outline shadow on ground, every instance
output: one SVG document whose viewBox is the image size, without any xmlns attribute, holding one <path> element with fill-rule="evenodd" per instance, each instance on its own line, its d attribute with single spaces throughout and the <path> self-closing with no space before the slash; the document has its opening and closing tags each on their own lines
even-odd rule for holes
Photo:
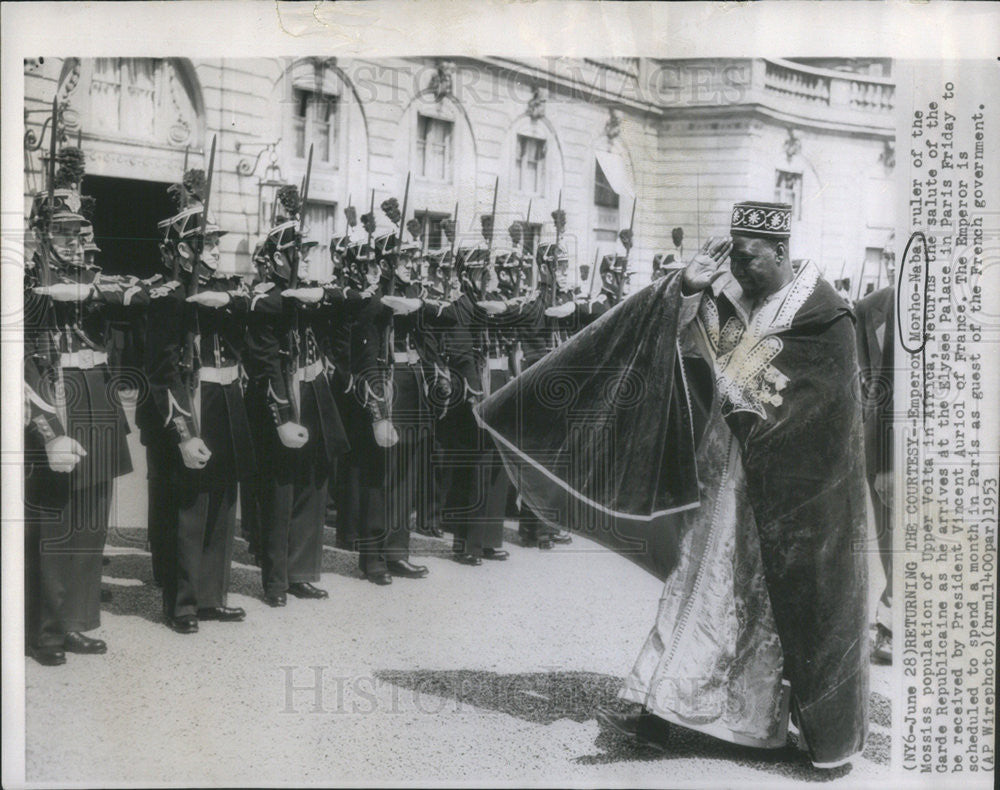
<svg viewBox="0 0 1000 790">
<path fill-rule="evenodd" d="M 103 575 L 113 581 L 119 580 L 133 583 L 105 585 L 113 593 L 111 602 L 103 605 L 104 609 L 115 614 L 140 616 L 153 622 L 162 622 L 161 589 L 154 584 L 150 556 L 146 544 L 146 529 L 133 527 L 113 527 L 108 534 L 107 544 L 111 561 L 103 570 Z M 260 598 L 263 593 L 260 574 L 254 557 L 249 553 L 248 542 L 238 533 L 234 546 L 229 592 L 234 594 Z M 336 547 L 336 530 L 327 526 L 324 532 L 324 548 L 321 571 L 359 580 L 363 578 L 358 566 L 358 553 Z M 451 537 L 442 539 L 413 532 L 410 541 L 411 556 L 418 557 L 451 555 Z"/>
<path fill-rule="evenodd" d="M 379 680 L 418 694 L 436 696 L 475 708 L 503 713 L 532 723 L 548 725 L 563 718 L 580 723 L 594 718 L 599 706 L 626 713 L 636 707 L 617 698 L 622 678 L 590 672 L 539 672 L 508 674 L 471 670 L 385 670 L 375 673 Z M 737 746 L 697 732 L 677 727 L 672 729 L 671 739 L 665 751 L 640 744 L 602 726 L 594 744 L 597 752 L 575 758 L 578 764 L 595 765 L 634 761 L 669 761 L 689 758 L 714 759 L 737 762 L 760 770 L 804 781 L 822 782 L 841 778 L 852 771 L 850 764 L 831 770 L 815 770 L 805 754 L 797 749 L 792 741 L 783 749 L 763 750 Z M 874 732 L 869 738 L 863 757 L 877 763 L 888 764 L 888 736 Z M 888 701 L 881 695 L 872 695 L 873 718 L 880 715 Z"/>
</svg>

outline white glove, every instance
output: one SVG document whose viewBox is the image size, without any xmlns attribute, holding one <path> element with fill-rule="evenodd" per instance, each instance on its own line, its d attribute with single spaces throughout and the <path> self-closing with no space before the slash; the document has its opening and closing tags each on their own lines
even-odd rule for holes
<svg viewBox="0 0 1000 790">
<path fill-rule="evenodd" d="M 376 443 L 381 447 L 386 448 L 390 448 L 396 444 L 399 440 L 398 434 L 391 421 L 387 419 L 383 419 L 373 423 L 373 430 Z"/>
<path fill-rule="evenodd" d="M 293 449 L 297 449 L 303 446 L 308 442 L 309 436 L 308 428 L 299 424 L 289 421 L 278 426 L 277 430 L 280 441 L 286 447 Z"/>
<path fill-rule="evenodd" d="M 58 283 L 47 286 L 40 286 L 33 288 L 34 292 L 40 295 L 51 297 L 54 301 L 64 302 L 84 301 L 92 295 L 94 287 L 90 284 L 76 283 Z"/>
<path fill-rule="evenodd" d="M 79 461 L 87 454 L 86 450 L 74 439 L 66 435 L 61 435 L 50 440 L 44 445 L 49 465 L 53 472 L 70 473 Z"/>
<path fill-rule="evenodd" d="M 384 295 L 381 299 L 382 304 L 392 309 L 395 314 L 409 314 L 420 308 L 422 300 L 416 298 L 412 298 Z"/>
<path fill-rule="evenodd" d="M 283 297 L 296 299 L 301 302 L 307 304 L 315 304 L 321 301 L 324 295 L 324 288 L 316 287 L 311 288 L 307 288 L 287 289 L 281 292 Z"/>
<path fill-rule="evenodd" d="M 570 301 L 559 305 L 553 306 L 545 309 L 545 315 L 549 317 L 562 318 L 569 316 L 576 310 L 576 302 Z"/>
<path fill-rule="evenodd" d="M 499 314 L 503 312 L 507 309 L 507 304 L 501 301 L 489 300 L 482 301 L 478 301 L 476 305 L 491 315 Z"/>
<path fill-rule="evenodd" d="M 194 303 L 211 308 L 220 308 L 228 305 L 231 300 L 230 296 L 227 292 L 213 291 L 204 291 L 191 296 L 187 297 L 186 301 Z"/>
<path fill-rule="evenodd" d="M 184 465 L 190 469 L 203 469 L 211 456 L 211 452 L 200 437 L 193 437 L 180 443 L 179 447 Z"/>
</svg>

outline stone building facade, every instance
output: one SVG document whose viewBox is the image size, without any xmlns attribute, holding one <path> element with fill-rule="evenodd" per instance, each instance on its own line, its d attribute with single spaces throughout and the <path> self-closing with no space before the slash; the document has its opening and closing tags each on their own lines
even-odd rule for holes
<svg viewBox="0 0 1000 790">
<path fill-rule="evenodd" d="M 322 240 L 345 230 L 344 207 L 350 202 L 363 214 L 373 196 L 380 225 L 389 228 L 377 205 L 390 195 L 400 199 L 410 174 L 409 214 L 426 215 L 431 247 L 440 237 L 436 222 L 458 210 L 458 224 L 468 243 L 480 241 L 480 215 L 489 213 L 497 186 L 497 246 L 505 244 L 510 221 L 529 218 L 536 236 L 547 241 L 555 235 L 551 215 L 560 203 L 568 218 L 565 239 L 573 261 L 587 269 L 602 252 L 621 251 L 616 234 L 634 219 L 636 245 L 630 260 L 637 284 L 647 280 L 654 254 L 675 252 L 671 231 L 683 227 L 685 255 L 710 235 L 727 232 L 730 205 L 741 199 L 787 200 L 795 204 L 792 257 L 814 260 L 831 280 L 843 277 L 875 283 L 891 248 L 894 123 L 891 63 L 884 61 L 824 61 L 820 65 L 784 60 L 744 59 L 674 61 L 643 58 L 518 60 L 493 58 L 327 59 L 46 58 L 25 63 L 26 199 L 41 186 L 48 131 L 43 130 L 53 95 L 59 96 L 66 142 L 83 144 L 88 163 L 84 191 L 99 199 L 95 223 L 106 269 L 148 273 L 156 269 L 155 222 L 171 211 L 165 188 L 188 166 L 204 166 L 213 134 L 217 142 L 213 211 L 229 233 L 224 239 L 224 265 L 248 271 L 253 243 L 267 224 L 278 183 L 301 183 L 310 144 L 314 150 L 307 222 Z"/>
</svg>

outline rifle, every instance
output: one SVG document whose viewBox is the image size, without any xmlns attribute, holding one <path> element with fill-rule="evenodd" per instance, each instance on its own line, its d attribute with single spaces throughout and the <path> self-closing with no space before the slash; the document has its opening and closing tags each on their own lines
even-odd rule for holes
<svg viewBox="0 0 1000 790">
<path fill-rule="evenodd" d="M 48 178 L 47 176 L 48 188 L 47 202 L 48 208 L 43 234 L 43 240 L 39 247 L 41 253 L 40 258 L 40 285 L 45 286 L 51 285 L 51 271 L 49 258 L 52 230 L 52 218 L 54 213 L 55 199 L 54 195 L 55 187 L 55 176 L 56 150 L 58 131 L 58 98 L 54 96 L 52 103 L 52 114 L 50 142 L 50 152 L 47 164 Z"/>
<path fill-rule="evenodd" d="M 633 204 L 628 232 L 628 245 L 623 244 L 626 252 L 625 256 L 625 260 L 616 285 L 616 303 L 621 301 L 623 294 L 624 285 L 628 269 L 628 260 L 631 248 L 633 244 L 633 233 L 637 199 L 633 199 Z"/>
<path fill-rule="evenodd" d="M 399 222 L 396 235 L 395 252 L 395 261 L 393 261 L 393 267 L 389 274 L 389 281 L 387 287 L 388 292 L 387 295 L 392 296 L 395 292 L 395 268 L 399 258 L 399 252 L 404 240 L 404 231 L 406 220 L 406 215 L 411 176 L 412 175 L 408 172 Z"/>
<path fill-rule="evenodd" d="M 196 433 L 200 434 L 200 412 L 195 406 L 198 395 L 196 379 L 196 372 L 197 357 L 200 351 L 200 333 L 197 308 L 195 304 L 191 325 L 187 333 L 184 364 L 187 371 L 187 381 L 192 412 L 192 419 L 195 425 Z M 199 237 L 195 245 L 197 249 L 193 258 L 187 293 L 189 297 L 198 294 L 198 267 L 204 251 L 205 237 L 207 226 L 216 147 L 216 138 L 213 136 L 206 178 Z"/>
<path fill-rule="evenodd" d="M 313 144 L 310 144 L 306 170 L 301 183 L 299 210 L 299 223 L 296 235 L 296 247 L 290 261 L 289 289 L 297 288 L 299 267 L 301 255 L 301 245 L 305 219 L 306 205 L 311 174 L 313 151 Z M 289 397 L 291 401 L 295 423 L 300 423 L 301 413 L 295 374 L 299 360 L 299 312 L 297 306 L 293 306 L 293 320 L 288 336 L 290 379 Z"/>
<path fill-rule="evenodd" d="M 458 224 L 458 219 L 459 203 L 456 201 L 454 213 L 454 227 L 451 240 L 449 261 L 453 272 L 456 268 L 455 251 L 457 237 L 459 229 Z M 447 284 L 445 290 L 447 293 Z"/>
<path fill-rule="evenodd" d="M 550 275 L 551 279 L 548 297 L 548 302 L 550 307 L 555 305 L 556 289 L 556 271 L 558 267 L 558 253 L 559 253 L 563 222 L 561 220 L 562 190 L 560 189 L 558 196 L 557 212 L 554 221 L 556 233 L 555 243 L 553 251 L 553 258 Z"/>
<path fill-rule="evenodd" d="M 587 291 L 588 303 L 593 297 L 593 287 L 595 280 L 600 276 L 599 269 L 600 249 L 598 246 L 595 250 L 595 259 L 591 270 L 589 283 Z"/>
<path fill-rule="evenodd" d="M 390 317 L 383 333 L 383 350 L 388 372 L 388 380 L 389 386 L 386 395 L 387 413 L 391 420 L 392 385 L 394 374 L 394 317 Z M 387 296 L 393 296 L 395 292 L 396 266 L 399 256 L 399 251 L 402 245 L 411 175 L 408 171 L 404 195 L 396 236 L 395 251 L 395 260 L 389 273 L 387 287 Z M 372 204 L 375 196 L 373 191 Z"/>
<path fill-rule="evenodd" d="M 522 257 L 530 256 L 528 237 L 530 225 L 532 202 L 530 198 L 522 233 Z M 515 299 L 519 297 L 521 292 L 523 269 L 523 261 L 519 263 L 514 295 Z"/>
<path fill-rule="evenodd" d="M 369 214 L 374 220 L 374 199 L 375 191 L 373 188 L 371 191 L 370 206 Z M 370 254 L 374 255 L 374 250 L 372 246 L 373 237 L 373 233 L 369 231 L 367 242 Z"/>
</svg>

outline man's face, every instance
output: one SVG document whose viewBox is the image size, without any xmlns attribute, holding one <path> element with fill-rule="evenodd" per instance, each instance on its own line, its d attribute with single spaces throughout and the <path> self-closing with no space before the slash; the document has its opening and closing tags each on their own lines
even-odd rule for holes
<svg viewBox="0 0 1000 790">
<path fill-rule="evenodd" d="M 412 258 L 408 255 L 399 255 L 395 267 L 395 274 L 398 279 L 405 283 L 410 283 L 412 278 L 412 270 L 411 272 Z"/>
<path fill-rule="evenodd" d="M 555 272 L 556 288 L 561 291 L 566 291 L 570 289 L 570 284 L 568 268 L 568 262 L 559 261 L 556 266 Z"/>
<path fill-rule="evenodd" d="M 221 259 L 219 241 L 219 236 L 214 234 L 209 234 L 205 237 L 204 248 L 202 254 L 202 261 L 205 266 L 213 271 L 217 269 Z"/>
<path fill-rule="evenodd" d="M 67 264 L 73 266 L 82 266 L 84 262 L 83 240 L 78 225 L 71 223 L 55 223 L 50 235 L 53 251 Z"/>
<path fill-rule="evenodd" d="M 730 270 L 741 287 L 744 295 L 751 299 L 758 299 L 769 295 L 780 289 L 786 282 L 784 268 L 785 246 L 783 242 L 774 243 L 760 238 L 735 235 L 733 239 L 733 246 L 730 256 Z"/>
</svg>

